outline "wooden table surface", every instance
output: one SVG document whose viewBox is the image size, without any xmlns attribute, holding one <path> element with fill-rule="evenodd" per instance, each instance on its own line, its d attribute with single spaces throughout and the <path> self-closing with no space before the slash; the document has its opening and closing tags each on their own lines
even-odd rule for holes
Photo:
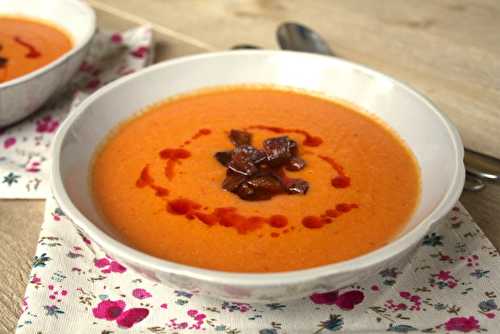
<svg viewBox="0 0 500 334">
<path fill-rule="evenodd" d="M 97 12 L 99 28 L 111 30 L 123 30 L 139 24 L 149 23 L 154 28 L 156 61 L 197 53 L 227 49 L 236 44 L 245 43 L 255 44 L 267 48 L 277 48 L 274 31 L 280 22 L 291 20 L 304 23 L 321 32 L 329 42 L 338 56 L 367 65 L 404 81 L 430 97 L 451 119 L 459 128 L 466 146 L 500 158 L 500 46 L 498 35 L 500 28 L 500 2 L 496 0 L 470 0 L 410 1 L 388 0 L 379 1 L 361 0 L 316 1 L 296 0 L 246 0 L 240 1 L 222 0 L 214 1 L 190 0 L 89 0 Z M 0 277 L 3 285 L 0 291 L 0 333 L 13 333 L 20 311 L 20 302 L 23 295 L 43 216 L 44 201 L 38 200 L 0 200 Z M 461 201 L 495 245 L 500 248 L 500 185 L 489 184 L 484 191 L 477 193 L 463 193 Z"/>
</svg>

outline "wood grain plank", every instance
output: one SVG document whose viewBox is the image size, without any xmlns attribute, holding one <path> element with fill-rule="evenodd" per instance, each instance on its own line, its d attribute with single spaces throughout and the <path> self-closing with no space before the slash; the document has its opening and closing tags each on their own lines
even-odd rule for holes
<svg viewBox="0 0 500 334">
<path fill-rule="evenodd" d="M 207 49 L 197 45 L 190 44 L 177 38 L 173 38 L 162 32 L 158 31 L 153 28 L 153 36 L 155 44 L 154 49 L 154 63 L 169 59 L 197 53 L 206 52 Z M 134 27 L 141 23 L 125 19 L 116 15 L 116 11 L 107 11 L 95 8 L 99 29 L 113 31 L 123 31 Z"/>
<path fill-rule="evenodd" d="M 12 200 L 0 200 L 0 267 L 2 286 L 0 290 L 0 333 L 8 333 L 13 332 L 21 311 L 21 303 L 31 267 L 31 260 L 36 249 L 38 236 L 43 216 L 44 201 Z"/>
<path fill-rule="evenodd" d="M 268 48 L 275 48 L 274 36 L 277 25 L 284 20 L 300 21 L 321 32 L 339 56 L 373 67 L 410 84 L 430 97 L 457 125 L 466 145 L 475 150 L 500 157 L 500 137 L 497 133 L 500 128 L 500 66 L 500 44 L 497 37 L 500 30 L 500 2 L 492 0 L 477 1 L 467 0 L 421 1 L 417 0 L 405 1 L 393 0 L 373 1 L 365 0 L 313 1 L 299 0 L 295 1 L 273 0 L 220 1 L 150 0 L 146 5 L 140 0 L 123 0 L 118 3 L 114 0 L 93 0 L 92 3 L 118 7 L 123 11 L 133 13 L 154 24 L 207 43 L 218 49 L 226 49 L 235 44 L 252 43 Z"/>
</svg>

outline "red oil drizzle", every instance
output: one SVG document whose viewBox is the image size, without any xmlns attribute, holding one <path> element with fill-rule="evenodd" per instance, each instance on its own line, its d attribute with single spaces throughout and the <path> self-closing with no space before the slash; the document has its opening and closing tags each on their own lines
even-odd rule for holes
<svg viewBox="0 0 500 334">
<path fill-rule="evenodd" d="M 319 155 L 318 156 L 318 157 L 329 164 L 338 174 L 339 175 L 331 179 L 331 185 L 336 188 L 346 188 L 350 186 L 351 182 L 350 177 L 348 177 L 345 173 L 343 166 L 341 165 L 332 158 L 327 156 Z"/>
<path fill-rule="evenodd" d="M 271 126 L 259 125 L 253 125 L 255 126 L 250 126 L 246 129 L 258 129 L 270 131 L 276 133 L 295 133 L 303 135 L 305 137 L 303 142 L 301 143 L 306 146 L 316 147 L 322 144 L 323 143 L 323 139 L 319 137 L 315 136 L 312 136 L 311 134 L 304 130 L 300 129 L 292 129 L 276 127 Z"/>
<path fill-rule="evenodd" d="M 346 213 L 350 211 L 355 208 L 356 208 L 360 207 L 356 204 L 341 203 L 336 205 L 336 211 L 344 213 Z"/>
<path fill-rule="evenodd" d="M 334 218 L 337 218 L 346 213 L 352 210 L 352 209 L 359 208 L 359 205 L 354 203 L 340 203 L 335 206 L 335 209 L 329 209 L 319 216 L 307 216 L 303 218 L 302 223 L 303 226 L 310 229 L 315 229 L 323 227 L 324 225 L 332 223 Z"/>
<path fill-rule="evenodd" d="M 20 37 L 16 36 L 15 38 L 14 36 L 14 41 L 28 49 L 28 53 L 24 56 L 27 58 L 37 58 L 41 56 L 41 54 L 34 46 L 27 42 L 22 40 Z"/>
<path fill-rule="evenodd" d="M 136 182 L 136 186 L 140 188 L 142 188 L 148 186 L 154 182 L 153 178 L 150 176 L 149 171 L 149 165 L 146 165 L 142 170 L 139 177 Z"/>
<path fill-rule="evenodd" d="M 336 188 L 346 188 L 350 186 L 350 178 L 346 176 L 342 175 L 341 177 L 341 175 L 334 177 L 331 181 L 331 185 Z"/>
<path fill-rule="evenodd" d="M 198 131 L 195 135 L 193 135 L 191 139 L 194 140 L 195 140 L 203 136 L 207 136 L 207 135 L 211 134 L 211 130 L 209 129 L 203 128 L 199 130 Z"/>
<path fill-rule="evenodd" d="M 312 229 L 320 228 L 324 226 L 327 222 L 326 218 L 319 217 L 315 216 L 307 216 L 303 218 L 302 223 L 304 227 Z"/>
<path fill-rule="evenodd" d="M 184 147 L 190 144 L 195 140 L 201 137 L 206 136 L 211 134 L 212 132 L 211 130 L 206 128 L 201 128 L 203 129 L 200 129 L 189 139 L 185 141 L 184 142 L 181 146 L 182 147 Z"/>
<path fill-rule="evenodd" d="M 168 212 L 169 212 L 176 215 L 187 215 L 194 214 L 195 210 L 201 209 L 201 205 L 195 202 L 188 199 L 180 198 L 168 202 L 168 206 L 167 208 Z"/>
<path fill-rule="evenodd" d="M 183 148 L 185 146 L 190 144 L 195 140 L 201 137 L 211 134 L 211 130 L 206 128 L 200 129 L 192 136 L 190 140 L 186 140 L 179 148 L 166 148 L 159 152 L 160 158 L 167 161 L 164 170 L 165 175 L 168 180 L 172 180 L 175 175 L 175 166 L 180 163 L 180 160 L 188 159 L 192 155 L 189 151 Z"/>
<path fill-rule="evenodd" d="M 206 213 L 201 210 L 208 211 L 208 207 L 204 207 L 200 204 L 185 198 L 179 198 L 167 202 L 167 211 L 172 214 L 185 216 L 189 220 L 196 219 L 208 226 L 219 225 L 236 229 L 241 235 L 258 229 L 265 225 L 278 229 L 282 229 L 281 233 L 285 234 L 295 230 L 296 226 L 285 227 L 289 226 L 287 217 L 283 215 L 273 215 L 269 217 L 252 216 L 248 217 L 238 213 L 237 209 L 233 207 L 216 208 L 210 213 Z M 200 129 L 179 148 L 173 149 L 168 148 L 159 152 L 160 159 L 167 160 L 165 168 L 165 175 L 170 181 L 173 177 L 175 165 L 191 157 L 191 153 L 182 147 L 190 144 L 198 138 L 211 134 L 211 129 Z M 356 204 L 340 203 L 333 209 L 329 209 L 319 216 L 307 216 L 302 219 L 302 225 L 306 228 L 317 229 L 333 222 L 334 219 L 360 206 Z M 277 133 L 298 133 L 305 136 L 303 144 L 307 146 L 318 146 L 324 141 L 320 138 L 312 136 L 304 130 L 296 129 L 285 129 L 260 125 L 248 127 L 250 128 L 267 130 Z M 342 166 L 329 156 L 318 155 L 318 157 L 329 164 L 339 174 L 330 181 L 333 187 L 344 188 L 350 186 L 350 178 L 346 175 Z M 135 185 L 140 188 L 149 187 L 155 191 L 155 195 L 159 197 L 167 196 L 169 192 L 166 188 L 155 185 L 154 180 L 149 173 L 149 165 L 145 165 Z M 271 232 L 270 237 L 275 238 L 281 235 L 277 232 Z M 285 181 L 289 179 L 284 176 Z"/>
<path fill-rule="evenodd" d="M 202 205 L 189 199 L 181 198 L 169 201 L 168 200 L 167 211 L 172 214 L 179 215 L 183 215 L 189 219 L 197 219 L 201 222 L 209 226 L 218 225 L 226 227 L 235 228 L 241 235 L 258 229 L 267 224 L 274 228 L 285 228 L 288 224 L 288 219 L 282 215 L 274 215 L 268 218 L 257 216 L 250 216 L 248 217 L 238 213 L 237 209 L 233 207 L 228 207 L 216 208 L 210 213 L 201 212 Z M 278 235 L 279 237 L 279 232 L 271 232 Z"/>
<path fill-rule="evenodd" d="M 173 160 L 186 159 L 190 157 L 191 156 L 190 152 L 184 149 L 167 149 L 169 148 L 162 150 L 159 154 L 162 159 L 168 159 Z"/>
<path fill-rule="evenodd" d="M 167 160 L 167 162 L 164 171 L 166 177 L 170 180 L 172 180 L 175 174 L 175 165 L 181 160 L 189 158 L 192 154 L 186 150 L 181 148 L 175 149 L 170 149 L 168 148 L 163 150 L 159 154 L 161 159 Z"/>
<path fill-rule="evenodd" d="M 169 193 L 168 189 L 165 188 L 160 186 L 155 185 L 154 180 L 149 173 L 149 165 L 146 165 L 142 170 L 139 177 L 136 182 L 136 186 L 139 188 L 143 188 L 147 186 L 154 190 L 155 191 L 155 195 L 159 197 L 164 197 L 168 195 Z"/>
<path fill-rule="evenodd" d="M 288 225 L 288 221 L 286 217 L 282 215 L 274 215 L 269 218 L 269 225 L 276 228 L 280 228 L 285 227 Z"/>
</svg>

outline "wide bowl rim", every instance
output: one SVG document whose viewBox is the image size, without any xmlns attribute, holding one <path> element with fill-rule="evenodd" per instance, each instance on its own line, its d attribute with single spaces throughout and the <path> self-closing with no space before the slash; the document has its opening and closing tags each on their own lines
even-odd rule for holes
<svg viewBox="0 0 500 334">
<path fill-rule="evenodd" d="M 82 41 L 77 44 L 75 43 L 71 49 L 50 63 L 26 74 L 0 84 L 0 91 L 16 86 L 20 85 L 38 77 L 39 77 L 64 63 L 70 58 L 74 56 L 87 46 L 90 42 L 96 31 L 96 16 L 94 10 L 85 1 L 73 0 L 56 0 L 63 2 L 68 2 L 80 7 L 88 15 L 89 21 L 89 25 L 88 30 Z M 53 23 L 57 26 L 60 26 L 48 19 L 47 22 Z M 71 19 L 69 16 L 67 19 Z"/>
<path fill-rule="evenodd" d="M 59 128 L 53 141 L 51 155 L 53 159 L 50 182 L 54 197 L 66 215 L 94 241 L 106 251 L 118 258 L 154 271 L 185 276 L 211 283 L 245 287 L 274 286 L 294 284 L 311 281 L 334 274 L 346 274 L 386 262 L 418 243 L 435 223 L 445 216 L 457 202 L 465 181 L 465 170 L 463 162 L 463 146 L 458 131 L 444 115 L 424 96 L 409 86 L 391 77 L 365 66 L 335 57 L 289 51 L 259 50 L 239 50 L 237 51 L 226 51 L 187 56 L 159 63 L 115 81 L 103 87 L 84 100 L 69 116 Z M 133 248 L 109 236 L 90 221 L 73 205 L 65 189 L 60 170 L 60 152 L 66 135 L 71 127 L 85 112 L 92 103 L 111 90 L 116 89 L 125 83 L 148 73 L 186 62 L 233 55 L 252 55 L 269 56 L 278 55 L 310 57 L 313 61 L 315 57 L 328 58 L 332 61 L 354 68 L 368 74 L 389 80 L 415 96 L 436 115 L 448 133 L 453 145 L 454 154 L 456 158 L 454 162 L 455 168 L 451 184 L 446 193 L 431 213 L 405 234 L 384 246 L 366 254 L 344 261 L 312 268 L 284 272 L 258 273 L 227 272 L 201 268 L 173 262 L 155 257 Z"/>
</svg>

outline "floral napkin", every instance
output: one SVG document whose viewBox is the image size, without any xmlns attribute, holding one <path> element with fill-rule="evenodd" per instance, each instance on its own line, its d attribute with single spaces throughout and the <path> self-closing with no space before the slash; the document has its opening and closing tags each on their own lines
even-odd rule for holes
<svg viewBox="0 0 500 334">
<path fill-rule="evenodd" d="M 48 179 L 50 164 L 49 147 L 56 130 L 72 108 L 95 90 L 110 81 L 140 69 L 147 65 L 152 56 L 152 33 L 149 27 L 141 27 L 122 33 L 109 33 L 101 32 L 96 34 L 87 57 L 73 80 L 66 89 L 51 100 L 39 111 L 25 120 L 19 123 L 4 129 L 0 128 L 0 198 L 47 198 L 50 194 Z"/>
<path fill-rule="evenodd" d="M 405 266 L 386 268 L 370 279 L 338 291 L 318 294 L 293 302 L 256 305 L 219 300 L 203 297 L 196 291 L 179 291 L 160 285 L 141 276 L 105 254 L 73 226 L 53 200 L 48 199 L 44 221 L 23 305 L 23 313 L 18 323 L 17 333 L 96 333 L 100 334 L 123 333 L 223 333 L 228 334 L 245 333 L 268 334 L 303 333 L 383 333 L 387 332 L 406 333 L 465 333 L 486 332 L 497 333 L 500 326 L 500 257 L 497 251 L 461 206 L 455 207 L 434 232 L 427 235 L 410 263 Z"/>
</svg>

